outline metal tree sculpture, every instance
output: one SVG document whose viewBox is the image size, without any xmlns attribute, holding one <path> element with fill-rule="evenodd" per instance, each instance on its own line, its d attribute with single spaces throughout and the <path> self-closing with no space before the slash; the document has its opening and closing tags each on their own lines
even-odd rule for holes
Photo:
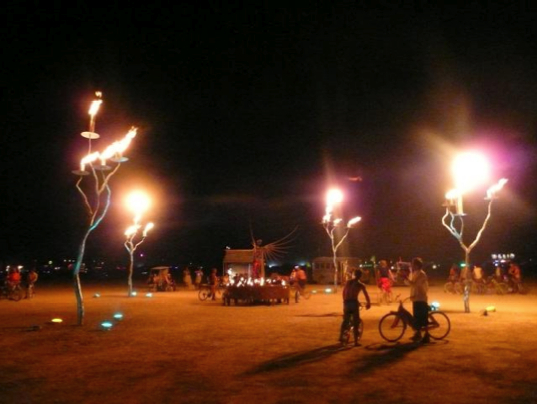
<svg viewBox="0 0 537 404">
<path fill-rule="evenodd" d="M 146 211 L 149 206 L 149 200 L 146 195 L 138 192 L 130 194 L 128 202 L 129 207 L 135 214 L 133 221 L 133 225 L 129 226 L 125 232 L 126 240 L 124 244 L 129 254 L 130 259 L 129 263 L 128 280 L 128 296 L 133 296 L 133 288 L 132 279 L 134 264 L 134 253 L 138 246 L 142 244 L 147 236 L 148 231 L 154 227 L 154 224 L 150 222 L 146 224 L 142 234 L 142 238 L 136 242 L 135 239 L 142 225 L 140 223 L 142 213 Z"/>
<path fill-rule="evenodd" d="M 487 215 L 474 241 L 470 244 L 466 245 L 463 240 L 464 225 L 463 198 L 463 193 L 471 188 L 464 185 L 462 179 L 456 180 L 457 184 L 457 188 L 446 193 L 446 200 L 444 204 L 446 211 L 442 219 L 443 226 L 455 237 L 465 254 L 465 266 L 469 269 L 470 261 L 470 254 L 473 248 L 477 245 L 491 217 L 491 209 L 493 200 L 497 198 L 497 194 L 503 187 L 507 183 L 507 179 L 500 179 L 498 183 L 489 188 L 485 200 L 488 201 Z M 466 314 L 470 312 L 469 300 L 471 288 L 471 279 L 467 276 L 465 280 L 463 296 L 464 305 Z M 469 180 L 467 171 L 460 173 L 466 182 Z"/>
<path fill-rule="evenodd" d="M 97 99 L 93 101 L 89 110 L 90 120 L 89 131 L 82 132 L 82 136 L 88 139 L 88 154 L 80 161 L 80 169 L 72 172 L 80 178 L 76 183 L 76 189 L 81 195 L 88 213 L 87 226 L 82 238 L 73 270 L 74 287 L 77 304 L 77 325 L 83 325 L 84 319 L 84 303 L 79 273 L 84 257 L 86 242 L 92 231 L 96 229 L 106 215 L 110 204 L 111 196 L 110 179 L 118 170 L 122 162 L 129 160 L 122 155 L 136 135 L 136 128 L 131 128 L 124 138 L 111 144 L 102 152 L 91 152 L 91 141 L 100 137 L 95 131 L 95 117 L 100 107 L 102 94 L 97 92 Z M 92 192 L 91 198 L 82 188 L 85 177 L 94 180 L 87 186 L 88 192 Z M 108 163 L 112 163 L 116 166 L 109 166 Z"/>
<path fill-rule="evenodd" d="M 333 212 L 335 205 L 340 203 L 343 199 L 343 195 L 340 190 L 333 189 L 328 192 L 327 197 L 327 203 L 322 222 L 323 226 L 331 241 L 331 246 L 333 255 L 334 275 L 334 287 L 337 292 L 338 278 L 337 251 L 348 235 L 351 228 L 362 219 L 360 217 L 355 217 L 348 221 L 344 234 L 340 238 L 338 242 L 336 242 L 336 229 L 340 228 L 340 225 L 344 219 L 334 217 Z"/>
</svg>

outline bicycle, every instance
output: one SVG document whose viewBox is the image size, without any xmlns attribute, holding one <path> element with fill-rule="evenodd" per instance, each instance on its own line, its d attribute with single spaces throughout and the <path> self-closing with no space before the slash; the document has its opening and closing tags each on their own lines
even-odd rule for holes
<svg viewBox="0 0 537 404">
<path fill-rule="evenodd" d="M 403 307 L 403 302 L 410 298 L 402 300 L 398 299 L 399 303 L 398 311 L 391 311 L 380 319 L 378 328 L 382 338 L 389 342 L 395 342 L 401 339 L 409 325 L 413 330 L 418 331 L 415 326 L 415 320 L 412 314 Z M 430 337 L 435 340 L 440 340 L 445 338 L 449 333 L 451 328 L 451 324 L 447 315 L 440 311 L 429 311 L 428 316 L 428 325 L 420 330 L 427 331 Z"/>
<path fill-rule="evenodd" d="M 307 300 L 311 297 L 311 292 L 306 290 L 305 287 L 302 287 L 297 283 L 296 282 L 294 286 L 295 290 L 295 302 L 298 303 L 300 299 L 300 297 L 302 297 Z"/>
<path fill-rule="evenodd" d="M 349 344 L 351 335 L 354 336 L 354 326 L 352 320 L 352 316 L 344 326 L 343 333 L 340 333 L 340 342 L 342 346 L 346 346 Z M 358 326 L 357 341 L 358 343 L 361 339 L 363 332 L 364 325 L 363 321 L 360 315 Z M 362 310 L 363 305 L 359 302 L 359 310 Z"/>
<path fill-rule="evenodd" d="M 458 281 L 448 281 L 444 286 L 444 292 L 446 293 L 457 294 L 461 294 L 463 289 L 460 282 Z"/>
<path fill-rule="evenodd" d="M 13 285 L 9 285 L 7 284 L 2 287 L 0 295 L 0 298 L 5 298 L 9 300 L 17 301 L 17 302 L 21 300 L 23 296 L 23 291 L 19 284 Z"/>
<path fill-rule="evenodd" d="M 198 296 L 199 300 L 204 301 L 208 299 L 208 298 L 212 298 L 211 288 L 210 285 L 200 285 Z M 222 295 L 222 290 L 224 287 L 223 285 L 219 284 L 216 289 L 216 294 L 215 298 L 220 298 Z"/>
</svg>

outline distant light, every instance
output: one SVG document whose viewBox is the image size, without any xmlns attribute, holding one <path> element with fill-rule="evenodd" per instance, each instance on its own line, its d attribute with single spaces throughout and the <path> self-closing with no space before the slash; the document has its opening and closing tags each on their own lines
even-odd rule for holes
<svg viewBox="0 0 537 404">
<path fill-rule="evenodd" d="M 487 308 L 486 306 L 486 311 L 489 312 L 496 312 L 496 307 L 494 306 L 488 306 Z"/>
<path fill-rule="evenodd" d="M 330 288 L 326 288 L 325 291 L 325 293 L 332 293 L 332 289 Z"/>
<path fill-rule="evenodd" d="M 99 293 L 95 293 L 93 297 L 95 298 L 99 298 L 100 296 L 100 294 Z"/>
<path fill-rule="evenodd" d="M 132 291 L 134 292 L 131 292 L 131 296 L 137 296 L 137 292 L 136 291 Z"/>
<path fill-rule="evenodd" d="M 64 321 L 60 318 L 54 318 L 50 321 L 55 324 L 59 324 L 63 322 Z"/>
<path fill-rule="evenodd" d="M 121 313 L 116 313 L 113 315 L 114 319 L 120 320 L 123 319 L 123 314 Z"/>
<path fill-rule="evenodd" d="M 313 294 L 317 294 L 317 290 L 312 290 L 311 294 L 312 293 Z"/>
<path fill-rule="evenodd" d="M 437 311 L 440 307 L 440 303 L 436 301 L 433 301 L 430 306 L 432 311 Z"/>
<path fill-rule="evenodd" d="M 101 327 L 106 330 L 108 330 L 112 328 L 113 326 L 112 322 L 108 321 L 105 321 L 101 323 Z"/>
<path fill-rule="evenodd" d="M 153 297 L 153 293 L 149 292 L 148 294 L 147 292 L 145 296 L 150 298 Z"/>
</svg>

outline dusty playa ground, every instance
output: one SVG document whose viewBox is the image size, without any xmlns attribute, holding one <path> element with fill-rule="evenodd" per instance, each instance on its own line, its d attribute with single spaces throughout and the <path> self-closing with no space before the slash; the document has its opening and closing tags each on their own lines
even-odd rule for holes
<svg viewBox="0 0 537 404">
<path fill-rule="evenodd" d="M 411 343 L 409 330 L 398 345 L 382 341 L 377 328 L 379 318 L 395 306 L 375 306 L 362 313 L 365 329 L 361 347 L 342 348 L 336 343 L 341 317 L 341 295 L 318 293 L 308 301 L 272 306 L 223 306 L 221 302 L 199 301 L 195 291 L 160 292 L 148 299 L 142 292 L 136 297 L 126 298 L 126 285 L 110 285 L 83 285 L 86 314 L 84 327 L 76 326 L 76 304 L 71 285 L 49 286 L 39 285 L 34 300 L 0 301 L 0 403 L 399 403 L 537 403 L 537 299 L 535 284 L 530 295 L 471 296 L 471 313 L 464 314 L 461 296 L 445 295 L 439 286 L 431 287 L 430 300 L 437 300 L 451 319 L 452 331 L 446 340 L 425 345 Z M 124 318 L 108 331 L 101 330 L 100 323 L 116 312 L 123 312 Z M 479 311 L 492 304 L 498 310 L 484 317 Z M 47 324 L 54 316 L 64 319 L 62 326 Z M 395 293 L 409 294 L 407 288 L 399 287 Z M 367 286 L 374 297 L 375 286 Z"/>
</svg>

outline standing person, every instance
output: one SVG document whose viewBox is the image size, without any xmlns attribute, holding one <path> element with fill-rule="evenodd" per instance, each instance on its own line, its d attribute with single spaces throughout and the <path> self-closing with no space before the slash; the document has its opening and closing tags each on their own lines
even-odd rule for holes
<svg viewBox="0 0 537 404">
<path fill-rule="evenodd" d="M 360 319 L 358 298 L 361 290 L 366 299 L 366 309 L 370 309 L 371 305 L 369 296 L 365 285 L 360 280 L 362 273 L 360 269 L 353 268 L 352 270 L 354 277 L 346 282 L 342 293 L 343 301 L 343 320 L 340 329 L 340 342 L 342 342 L 343 334 L 346 325 L 352 318 L 355 346 L 358 346 L 358 327 Z"/>
<path fill-rule="evenodd" d="M 514 293 L 519 292 L 520 292 L 520 285 L 522 281 L 521 276 L 521 270 L 519 265 L 515 262 L 511 262 L 508 271 L 509 278 L 509 282 L 511 286 Z"/>
<path fill-rule="evenodd" d="M 209 281 L 210 291 L 212 298 L 211 300 L 216 300 L 216 291 L 218 283 L 217 269 L 213 268 L 209 277 Z"/>
<path fill-rule="evenodd" d="M 421 329 L 427 326 L 428 320 L 428 283 L 428 279 L 423 267 L 423 259 L 415 257 L 411 263 L 411 272 L 410 279 L 406 280 L 410 283 L 410 298 L 413 304 L 413 314 L 415 321 L 415 327 L 416 331 L 411 340 L 429 343 L 430 341 L 430 337 L 427 329 L 425 329 L 425 334 L 422 338 Z"/>
<path fill-rule="evenodd" d="M 450 267 L 448 279 L 449 282 L 455 283 L 459 281 L 459 268 L 458 264 L 454 263 L 453 263 L 451 267 Z"/>
<path fill-rule="evenodd" d="M 294 286 L 295 283 L 297 279 L 296 276 L 296 268 L 297 267 L 293 268 L 290 274 L 289 278 L 289 282 L 290 286 Z"/>
<path fill-rule="evenodd" d="M 183 283 L 184 283 L 186 288 L 189 289 L 193 288 L 192 287 L 192 279 L 190 269 L 187 267 L 186 266 L 183 272 Z"/>
<path fill-rule="evenodd" d="M 195 272 L 195 281 L 194 281 L 196 290 L 197 289 L 199 289 L 202 282 L 203 274 L 201 268 L 197 268 Z"/>
<path fill-rule="evenodd" d="M 389 269 L 388 265 L 386 260 L 379 261 L 378 274 L 379 278 L 378 283 L 378 287 L 383 291 L 391 298 L 392 289 L 391 291 L 392 284 L 394 280 L 393 275 Z"/>
<path fill-rule="evenodd" d="M 26 295 L 26 299 L 30 298 L 34 291 L 33 292 L 34 286 L 35 284 L 38 279 L 38 274 L 35 269 L 36 268 L 31 268 L 28 274 L 27 275 L 26 284 L 27 282 Z"/>
<path fill-rule="evenodd" d="M 295 267 L 296 271 L 296 280 L 301 290 L 304 290 L 306 286 L 307 282 L 307 277 L 306 272 L 299 266 L 297 266 Z"/>
</svg>

